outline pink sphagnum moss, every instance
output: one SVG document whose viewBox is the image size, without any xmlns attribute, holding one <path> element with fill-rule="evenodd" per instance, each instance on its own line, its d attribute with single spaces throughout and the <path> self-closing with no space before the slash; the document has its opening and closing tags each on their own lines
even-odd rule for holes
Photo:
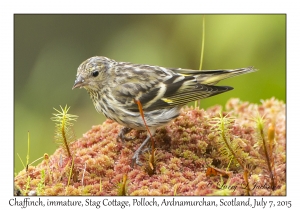
<svg viewBox="0 0 300 210">
<path fill-rule="evenodd" d="M 229 133 L 230 139 L 238 139 L 240 151 L 236 151 L 237 157 L 241 152 L 248 154 L 243 162 L 249 171 L 248 182 L 251 195 L 286 195 L 286 149 L 285 104 L 271 97 L 258 105 L 240 101 L 239 99 L 232 99 L 228 101 L 223 112 L 220 106 L 215 106 L 206 110 L 186 107 L 182 109 L 181 115 L 167 125 L 158 129 L 153 137 L 155 141 L 155 155 L 156 161 L 153 175 L 149 175 L 145 168 L 150 150 L 143 153 L 141 160 L 144 166 L 130 167 L 132 155 L 146 137 L 146 132 L 133 130 L 128 134 L 136 139 L 130 141 L 120 142 L 117 138 L 119 132 L 122 127 L 111 120 L 107 120 L 101 125 L 94 126 L 79 139 L 69 145 L 74 161 L 73 173 L 70 169 L 72 162 L 62 148 L 58 148 L 55 152 L 36 166 L 29 166 L 28 171 L 22 170 L 15 178 L 15 184 L 23 193 L 28 186 L 28 176 L 30 176 L 29 191 L 35 191 L 41 179 L 41 171 L 45 170 L 44 189 L 39 195 L 118 195 L 121 186 L 126 190 L 125 195 L 246 195 L 246 189 L 244 177 L 244 169 L 237 163 L 223 156 L 218 147 L 216 140 L 219 136 L 214 131 L 211 124 L 212 118 L 220 116 L 220 112 L 235 120 L 229 127 Z M 268 138 L 268 130 L 273 122 L 275 141 L 272 152 L 272 162 L 274 166 L 275 190 L 271 189 L 268 167 L 261 147 L 257 146 L 257 131 L 254 119 L 259 114 L 263 116 L 265 137 Z M 214 176 L 207 176 L 206 171 L 209 166 L 230 172 L 231 176 L 223 177 L 218 174 Z M 122 184 L 124 176 L 127 176 L 127 182 Z M 70 180 L 70 173 L 74 174 Z"/>
</svg>

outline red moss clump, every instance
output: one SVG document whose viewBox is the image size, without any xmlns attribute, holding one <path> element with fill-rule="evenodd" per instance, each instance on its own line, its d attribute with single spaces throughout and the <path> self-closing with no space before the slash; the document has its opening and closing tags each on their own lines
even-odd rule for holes
<svg viewBox="0 0 300 210">
<path fill-rule="evenodd" d="M 245 195 L 243 169 L 237 165 L 230 165 L 230 160 L 224 160 L 216 142 L 217 134 L 212 130 L 211 119 L 218 116 L 221 111 L 221 106 L 215 106 L 206 110 L 195 108 L 184 107 L 180 116 L 164 127 L 158 129 L 154 136 L 156 153 L 156 166 L 154 175 L 149 175 L 145 170 L 145 165 L 148 164 L 146 156 L 147 151 L 140 157 L 144 166 L 135 166 L 134 170 L 130 166 L 132 156 L 134 152 L 146 137 L 146 132 L 132 130 L 129 134 L 136 139 L 122 143 L 116 139 L 122 126 L 108 119 L 101 125 L 95 126 L 76 141 L 71 144 L 70 148 L 73 158 L 73 170 L 70 170 L 72 162 L 67 156 L 63 149 L 59 148 L 53 154 L 36 166 L 29 166 L 27 173 L 24 169 L 15 178 L 15 184 L 24 192 L 27 184 L 27 191 L 33 190 L 38 191 L 38 195 L 117 195 L 121 187 L 125 185 L 126 195 Z M 273 98 L 264 101 L 259 105 L 234 99 L 229 100 L 223 113 L 235 119 L 230 129 L 230 138 L 239 138 L 241 150 L 249 155 L 248 165 L 250 172 L 249 177 L 250 195 L 286 195 L 285 185 L 286 181 L 286 152 L 285 104 Z M 256 147 L 257 139 L 254 118 L 258 113 L 265 118 L 266 133 L 271 123 L 275 125 L 275 143 L 273 155 L 274 160 L 276 185 L 274 190 L 269 188 L 270 178 L 260 148 Z M 210 166 L 224 170 L 228 169 L 233 174 L 229 177 L 222 177 L 218 174 L 213 176 L 206 176 L 206 170 Z M 44 189 L 37 189 L 42 179 L 41 170 L 45 171 Z M 127 181 L 123 183 L 124 175 L 127 175 Z M 28 184 L 28 174 L 31 178 Z"/>
</svg>

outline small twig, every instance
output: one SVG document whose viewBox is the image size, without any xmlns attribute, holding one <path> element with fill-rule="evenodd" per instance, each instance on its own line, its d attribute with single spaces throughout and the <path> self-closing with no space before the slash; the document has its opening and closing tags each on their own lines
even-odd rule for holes
<svg viewBox="0 0 300 210">
<path fill-rule="evenodd" d="M 84 184 L 83 181 L 84 181 L 84 177 L 86 170 L 86 164 L 85 162 L 83 173 L 81 182 L 83 187 Z"/>
</svg>

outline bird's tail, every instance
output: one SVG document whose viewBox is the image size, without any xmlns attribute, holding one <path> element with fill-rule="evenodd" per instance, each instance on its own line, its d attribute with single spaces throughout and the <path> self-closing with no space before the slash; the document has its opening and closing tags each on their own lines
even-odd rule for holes
<svg viewBox="0 0 300 210">
<path fill-rule="evenodd" d="M 258 70 L 252 67 L 248 67 L 246 68 L 235 69 L 229 70 L 201 70 L 197 76 L 195 74 L 195 78 L 196 76 L 198 82 L 202 84 L 213 85 L 217 83 L 222 80 L 240 75 L 253 72 Z"/>
</svg>

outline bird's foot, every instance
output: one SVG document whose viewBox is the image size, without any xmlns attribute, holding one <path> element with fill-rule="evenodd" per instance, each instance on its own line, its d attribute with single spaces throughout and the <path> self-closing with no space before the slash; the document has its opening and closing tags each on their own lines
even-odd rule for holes
<svg viewBox="0 0 300 210">
<path fill-rule="evenodd" d="M 142 165 L 140 161 L 139 160 L 139 156 L 144 152 L 148 150 L 148 148 L 145 148 L 143 151 L 143 147 L 149 142 L 150 138 L 150 136 L 147 136 L 147 137 L 137 150 L 135 152 L 132 158 L 131 165 L 132 169 L 136 163 L 136 165 L 139 165 L 141 166 Z"/>
<path fill-rule="evenodd" d="M 120 138 L 123 143 L 125 139 L 127 141 L 128 141 L 136 139 L 133 137 L 127 137 L 126 134 L 130 132 L 132 129 L 132 128 L 125 127 L 119 132 L 118 137 L 119 140 Z"/>
</svg>

